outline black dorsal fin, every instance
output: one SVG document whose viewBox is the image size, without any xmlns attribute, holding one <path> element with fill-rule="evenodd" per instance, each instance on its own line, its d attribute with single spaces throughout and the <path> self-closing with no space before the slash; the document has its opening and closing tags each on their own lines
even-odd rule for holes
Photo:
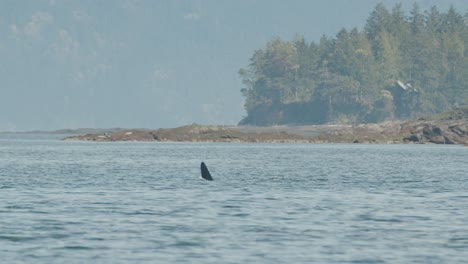
<svg viewBox="0 0 468 264">
<path fill-rule="evenodd" d="M 213 178 L 211 176 L 210 172 L 209 172 L 207 167 L 204 162 L 201 162 L 201 177 L 206 180 L 211 181 L 213 181 Z"/>
</svg>

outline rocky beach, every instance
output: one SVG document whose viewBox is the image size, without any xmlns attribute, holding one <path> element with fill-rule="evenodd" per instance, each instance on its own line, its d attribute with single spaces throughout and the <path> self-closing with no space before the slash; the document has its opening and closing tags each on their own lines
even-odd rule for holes
<svg viewBox="0 0 468 264">
<path fill-rule="evenodd" d="M 351 125 L 335 124 L 300 126 L 278 126 L 264 127 L 242 126 L 207 126 L 194 124 L 175 128 L 151 130 L 147 129 L 125 129 L 109 133 L 95 133 L 68 137 L 64 140 L 77 140 L 102 142 L 125 141 L 186 142 L 254 142 L 277 143 L 356 143 L 379 144 L 459 144 L 468 145 L 468 108 L 458 108 L 453 111 L 430 117 L 404 121 L 387 121 L 382 123 Z"/>
</svg>

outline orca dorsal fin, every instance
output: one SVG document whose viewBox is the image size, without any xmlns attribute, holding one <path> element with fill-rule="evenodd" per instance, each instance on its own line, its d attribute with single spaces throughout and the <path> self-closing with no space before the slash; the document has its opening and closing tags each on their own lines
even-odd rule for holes
<svg viewBox="0 0 468 264">
<path fill-rule="evenodd" d="M 204 162 L 201 162 L 201 177 L 206 180 L 211 181 L 213 181 L 213 178 L 211 176 L 210 172 L 209 172 L 207 167 Z"/>
</svg>

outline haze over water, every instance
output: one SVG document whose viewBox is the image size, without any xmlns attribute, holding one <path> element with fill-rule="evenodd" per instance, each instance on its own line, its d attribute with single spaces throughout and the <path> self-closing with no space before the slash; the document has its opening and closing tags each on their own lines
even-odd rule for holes
<svg viewBox="0 0 468 264">
<path fill-rule="evenodd" d="M 72 142 L 57 140 L 62 136 L 17 135 L 0 134 L 0 256 L 4 263 L 299 263 L 464 263 L 468 257 L 468 218 L 467 147 L 423 145 L 264 144 L 182 143 L 144 143 L 140 142 L 106 143 Z M 209 182 L 200 179 L 199 164 L 205 160 L 215 181 Z"/>
<path fill-rule="evenodd" d="M 254 51 L 263 48 L 267 42 L 276 37 L 289 40 L 300 34 L 310 41 L 318 42 L 322 35 L 333 37 L 344 27 L 350 30 L 354 27 L 363 29 L 367 18 L 377 3 L 382 2 L 390 9 L 401 1 L 405 10 L 411 10 L 412 3 L 417 1 L 423 11 L 436 4 L 441 11 L 446 11 L 451 5 L 464 14 L 468 8 L 467 0 L 423 0 L 411 1 L 389 0 L 329 0 L 323 1 L 295 0 L 217 1 L 197 0 L 183 1 L 161 0 L 66 1 L 56 0 L 0 0 L 0 59 L 0 77 L 2 81 L 0 101 L 0 131 L 24 131 L 92 127 L 158 128 L 179 126 L 195 123 L 223 125 L 236 124 L 245 116 L 244 101 L 240 91 L 244 86 L 238 75 L 239 69 L 247 66 Z"/>
</svg>

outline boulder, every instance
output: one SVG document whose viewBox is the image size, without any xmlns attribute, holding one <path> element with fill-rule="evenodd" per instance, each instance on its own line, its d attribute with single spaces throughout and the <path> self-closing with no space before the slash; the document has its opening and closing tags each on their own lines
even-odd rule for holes
<svg viewBox="0 0 468 264">
<path fill-rule="evenodd" d="M 433 136 L 429 138 L 428 139 L 429 142 L 437 144 L 446 144 L 446 140 L 444 136 L 436 135 L 438 136 Z"/>
<path fill-rule="evenodd" d="M 417 134 L 413 134 L 408 137 L 406 137 L 402 140 L 416 143 L 420 143 L 421 141 L 421 136 Z"/>
</svg>

